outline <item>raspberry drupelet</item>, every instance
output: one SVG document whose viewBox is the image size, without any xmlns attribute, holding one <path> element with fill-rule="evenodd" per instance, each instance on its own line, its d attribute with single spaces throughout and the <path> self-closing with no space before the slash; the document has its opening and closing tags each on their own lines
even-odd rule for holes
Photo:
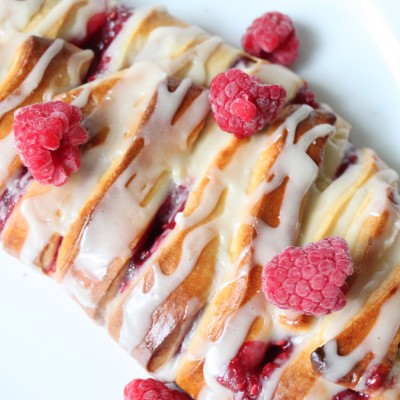
<svg viewBox="0 0 400 400">
<path fill-rule="evenodd" d="M 299 41 L 296 35 L 296 31 L 292 21 L 287 15 L 277 12 L 268 12 L 253 21 L 253 22 L 248 28 L 242 39 L 242 44 L 245 51 L 257 57 L 266 59 L 271 62 L 283 65 L 288 66 L 295 62 L 298 56 L 299 46 Z"/>
<path fill-rule="evenodd" d="M 36 180 L 43 184 L 51 184 L 55 186 L 60 186 L 66 183 L 71 174 L 80 167 L 80 151 L 78 146 L 88 141 L 88 133 L 80 124 L 82 117 L 81 111 L 76 107 L 60 101 L 35 104 L 21 108 L 15 112 L 14 129 L 15 144 L 22 161 Z"/>
<path fill-rule="evenodd" d="M 270 85 L 261 84 L 258 78 L 249 75 L 238 69 L 231 69 L 216 76 L 211 83 L 209 97 L 214 117 L 217 123 L 222 130 L 233 134 L 239 138 L 247 137 L 260 130 L 276 120 L 285 103 L 286 95 L 285 89 L 281 86 L 276 84 Z"/>
<path fill-rule="evenodd" d="M 150 379 L 143 380 L 141 379 L 136 379 L 132 381 L 125 387 L 124 392 L 124 400 L 190 400 L 191 398 L 186 394 L 169 388 L 165 384 L 154 379 Z"/>
<path fill-rule="evenodd" d="M 340 237 L 329 237 L 319 242 L 307 244 L 303 248 L 289 247 L 274 257 L 265 267 L 263 271 L 263 289 L 269 301 L 281 308 L 316 316 L 324 315 L 343 308 L 346 302 L 344 291 L 346 287 L 346 278 L 352 274 L 352 264 L 347 243 Z"/>
</svg>

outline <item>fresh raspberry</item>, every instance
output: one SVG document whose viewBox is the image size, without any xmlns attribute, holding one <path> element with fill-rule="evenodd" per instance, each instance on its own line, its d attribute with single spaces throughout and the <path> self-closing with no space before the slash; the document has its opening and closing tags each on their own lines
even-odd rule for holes
<svg viewBox="0 0 400 400">
<path fill-rule="evenodd" d="M 275 342 L 269 342 L 269 343 L 258 341 L 245 342 L 239 350 L 235 357 L 230 361 L 222 375 L 217 377 L 217 381 L 223 386 L 235 393 L 235 399 L 248 400 L 253 400 L 257 399 L 262 387 L 263 380 L 269 379 L 274 371 L 285 363 L 288 359 L 292 350 L 292 344 L 290 340 L 282 340 Z"/>
<path fill-rule="evenodd" d="M 245 51 L 257 57 L 266 59 L 271 62 L 287 66 L 291 65 L 298 58 L 299 41 L 296 35 L 296 31 L 292 21 L 287 15 L 277 12 L 268 12 L 255 20 L 248 28 L 242 39 L 242 44 Z"/>
<path fill-rule="evenodd" d="M 297 91 L 296 95 L 292 101 L 293 104 L 306 104 L 314 108 L 314 109 L 318 109 L 320 106 L 318 102 L 316 102 L 315 97 L 315 93 L 309 88 L 307 83 L 306 83 Z"/>
<path fill-rule="evenodd" d="M 177 390 L 173 390 L 169 388 L 163 383 L 153 379 L 148 379 L 144 380 L 140 379 L 136 379 L 127 384 L 124 390 L 124 400 L 191 400 L 190 396 Z"/>
<path fill-rule="evenodd" d="M 366 400 L 371 398 L 367 395 L 350 389 L 346 389 L 346 390 L 340 392 L 334 396 L 332 400 Z"/>
<path fill-rule="evenodd" d="M 216 121 L 222 130 L 232 133 L 239 138 L 247 137 L 260 130 L 267 124 L 271 123 L 276 120 L 285 103 L 286 91 L 282 86 L 276 84 L 270 85 L 265 85 L 261 84 L 258 78 L 251 76 L 238 69 L 230 69 L 226 73 L 222 73 L 216 76 L 211 83 L 210 92 L 209 96 L 214 117 Z"/>
<path fill-rule="evenodd" d="M 14 129 L 15 143 L 23 164 L 28 168 L 34 178 L 42 184 L 52 184 L 56 186 L 61 186 L 68 180 L 69 176 L 80 167 L 80 153 L 78 145 L 85 143 L 88 139 L 88 135 L 86 131 L 80 124 L 82 117 L 80 110 L 76 107 L 60 101 L 42 103 L 24 107 L 15 112 Z"/>
<path fill-rule="evenodd" d="M 280 308 L 317 316 L 324 315 L 343 308 L 346 302 L 344 291 L 346 287 L 345 281 L 348 276 L 352 274 L 352 264 L 348 247 L 344 239 L 337 237 L 330 237 L 316 243 L 307 244 L 304 248 L 288 247 L 273 258 L 265 267 L 263 271 L 263 289 L 268 300 Z"/>
</svg>

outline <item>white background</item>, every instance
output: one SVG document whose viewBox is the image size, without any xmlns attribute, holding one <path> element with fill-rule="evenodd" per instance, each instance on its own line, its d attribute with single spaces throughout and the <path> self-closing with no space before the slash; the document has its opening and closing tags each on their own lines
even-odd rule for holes
<svg viewBox="0 0 400 400">
<path fill-rule="evenodd" d="M 396 0 L 351 0 L 347 1 L 287 0 L 213 0 L 195 1 L 164 0 L 170 11 L 182 18 L 225 38 L 230 43 L 239 46 L 241 36 L 250 22 L 264 12 L 276 10 L 289 14 L 295 22 L 301 42 L 301 55 L 294 68 L 317 93 L 318 99 L 328 103 L 353 124 L 352 139 L 358 146 L 374 147 L 391 166 L 400 172 L 400 129 L 399 125 L 400 105 L 400 3 Z M 143 372 L 103 331 L 87 318 L 83 311 L 52 281 L 28 269 L 4 253 L 0 251 L 0 400 L 123 400 L 123 386 L 135 377 L 144 376 Z M 160 1 L 125 1 L 135 6 L 140 5 L 158 4 Z"/>
</svg>

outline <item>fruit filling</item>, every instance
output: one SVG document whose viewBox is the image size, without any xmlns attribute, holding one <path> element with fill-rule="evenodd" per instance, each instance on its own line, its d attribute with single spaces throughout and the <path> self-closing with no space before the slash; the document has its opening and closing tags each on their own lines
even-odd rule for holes
<svg viewBox="0 0 400 400">
<path fill-rule="evenodd" d="M 293 345 L 290 339 L 274 341 L 268 343 L 257 341 L 245 342 L 236 355 L 229 363 L 225 371 L 222 375 L 217 377 L 217 381 L 223 386 L 235 393 L 235 399 L 250 400 L 256 399 L 261 392 L 263 381 L 270 379 L 274 371 L 284 365 L 289 358 L 293 349 Z"/>
<path fill-rule="evenodd" d="M 157 250 L 161 243 L 174 228 L 176 224 L 176 220 L 177 214 L 183 211 L 188 197 L 189 190 L 186 185 L 178 185 L 171 190 L 165 200 L 162 204 L 140 240 L 135 247 L 126 273 L 121 283 L 120 291 L 122 292 L 148 258 Z"/>
<path fill-rule="evenodd" d="M 89 71 L 87 79 L 89 81 L 94 80 L 100 74 L 105 71 L 110 61 L 109 57 L 104 55 L 106 51 L 123 27 L 125 23 L 133 14 L 133 10 L 125 5 L 118 5 L 113 7 L 108 14 L 99 14 L 93 17 L 88 24 L 88 34 L 85 40 L 81 43 L 81 47 L 93 50 L 95 56 Z"/>
<path fill-rule="evenodd" d="M 374 392 L 378 390 L 388 386 L 388 378 L 391 371 L 391 366 L 382 364 L 378 364 L 373 367 L 371 372 L 367 378 L 365 384 L 369 391 Z"/>
<path fill-rule="evenodd" d="M 315 94 L 309 87 L 307 82 L 305 82 L 304 85 L 299 88 L 295 96 L 292 101 L 293 104 L 305 104 L 317 109 L 320 107 L 319 103 L 317 102 L 315 98 Z"/>
<path fill-rule="evenodd" d="M 3 230 L 9 216 L 17 203 L 22 196 L 24 194 L 28 184 L 32 180 L 32 176 L 29 172 L 28 169 L 24 167 L 21 170 L 16 179 L 11 182 L 0 197 L 0 233 Z"/>
<path fill-rule="evenodd" d="M 333 397 L 332 400 L 366 400 L 371 398 L 367 395 L 350 389 L 346 389 L 346 390 L 340 392 Z"/>
<path fill-rule="evenodd" d="M 341 163 L 337 169 L 336 173 L 335 174 L 334 179 L 336 179 L 343 175 L 350 166 L 356 164 L 358 160 L 356 149 L 354 145 L 351 145 L 346 151 Z"/>
</svg>

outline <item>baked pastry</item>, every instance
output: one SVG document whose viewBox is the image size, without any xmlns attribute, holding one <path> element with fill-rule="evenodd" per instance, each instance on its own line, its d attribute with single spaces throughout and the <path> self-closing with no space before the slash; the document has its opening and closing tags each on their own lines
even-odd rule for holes
<svg viewBox="0 0 400 400">
<path fill-rule="evenodd" d="M 296 103 L 296 95 L 305 83 L 289 70 L 252 57 L 172 17 L 161 7 L 127 10 L 119 33 L 91 67 L 91 82 L 71 90 L 78 82 L 53 93 L 57 99 L 80 107 L 91 140 L 82 148 L 82 166 L 63 188 L 47 187 L 30 179 L 16 197 L 13 206 L 6 209 L 4 191 L 0 206 L 7 210 L 1 239 L 5 249 L 61 281 L 89 314 L 106 325 L 111 335 L 152 374 L 176 384 L 197 399 L 294 399 L 399 398 L 397 354 L 400 337 L 395 309 L 398 303 L 398 248 L 399 204 L 396 184 L 398 177 L 371 149 L 355 150 L 348 142 L 349 125 L 329 109 Z M 320 317 L 287 311 L 267 302 L 261 289 L 263 268 L 271 258 L 289 245 L 310 243 L 338 235 L 348 241 L 355 272 L 347 280 L 347 305 L 342 310 Z M 252 137 L 241 140 L 222 132 L 210 115 L 206 89 L 196 84 L 208 85 L 217 73 L 236 66 L 268 83 L 280 83 L 287 91 L 286 104 L 277 120 Z M 17 175 L 7 174 L 6 185 L 20 186 Z M 0 141 L 0 153 L 6 154 L 6 145 Z M 45 10 L 36 17 L 46 21 Z M 105 228 L 113 231 L 105 241 Z M 82 40 L 94 49 L 93 41 Z"/>
</svg>

